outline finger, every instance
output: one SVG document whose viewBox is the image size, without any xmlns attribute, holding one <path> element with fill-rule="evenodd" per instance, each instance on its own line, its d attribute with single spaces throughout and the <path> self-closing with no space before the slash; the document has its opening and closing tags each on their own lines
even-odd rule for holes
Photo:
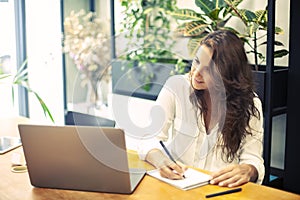
<svg viewBox="0 0 300 200">
<path fill-rule="evenodd" d="M 179 164 L 173 163 L 169 165 L 170 168 L 174 170 L 179 174 L 183 175 L 184 171 L 185 171 L 183 167 L 182 168 Z"/>
<path fill-rule="evenodd" d="M 250 178 L 246 175 L 242 174 L 236 174 L 232 173 L 229 177 L 230 178 L 224 179 L 226 180 L 219 181 L 218 185 L 220 186 L 235 187 L 246 183 L 249 182 Z"/>
<path fill-rule="evenodd" d="M 226 173 L 219 173 L 222 175 L 217 176 L 213 176 L 213 179 L 209 182 L 212 184 L 219 184 L 219 183 L 224 181 L 234 176 L 234 173 L 231 171 L 230 171 Z"/>
<path fill-rule="evenodd" d="M 189 168 L 187 166 L 180 162 L 177 162 L 177 163 L 181 168 L 184 172 L 185 171 Z"/>
<path fill-rule="evenodd" d="M 238 181 L 239 180 L 238 176 L 234 176 L 223 180 L 218 183 L 219 186 L 226 187 L 229 185 L 234 183 Z"/>
<path fill-rule="evenodd" d="M 239 186 L 248 182 L 247 178 L 242 176 L 236 176 L 234 177 L 233 177 L 224 181 L 219 183 L 219 186 L 221 186 L 234 187 Z"/>
<path fill-rule="evenodd" d="M 248 182 L 247 180 L 243 179 L 239 179 L 239 180 L 233 183 L 228 184 L 228 187 L 235 187 L 240 186 Z"/>
<path fill-rule="evenodd" d="M 227 167 L 220 170 L 216 172 L 212 173 L 212 176 L 213 178 L 218 177 L 229 172 L 233 171 L 234 170 L 234 166 L 231 165 Z"/>
<path fill-rule="evenodd" d="M 182 175 L 181 175 L 177 173 L 173 171 L 175 170 L 173 170 L 168 167 L 164 167 L 160 169 L 160 175 L 165 178 L 172 179 L 176 180 L 183 179 Z"/>
<path fill-rule="evenodd" d="M 162 170 L 161 169 L 160 174 L 162 177 L 174 180 L 179 180 L 184 178 L 180 175 L 171 171 L 169 172 L 167 172 Z"/>
</svg>

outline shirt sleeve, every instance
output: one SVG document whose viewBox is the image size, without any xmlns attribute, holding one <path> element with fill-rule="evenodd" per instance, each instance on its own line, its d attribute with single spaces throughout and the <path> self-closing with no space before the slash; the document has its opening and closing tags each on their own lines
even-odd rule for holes
<svg viewBox="0 0 300 200">
<path fill-rule="evenodd" d="M 247 135 L 242 145 L 241 149 L 240 160 L 240 164 L 250 164 L 254 166 L 257 170 L 258 174 L 258 178 L 256 182 L 256 183 L 261 184 L 263 180 L 265 172 L 264 161 L 262 156 L 263 150 L 263 119 L 262 106 L 260 101 L 258 97 L 254 98 L 254 102 L 256 107 L 259 111 L 260 115 L 259 119 L 253 115 L 250 121 L 250 126 L 252 135 Z"/>
<path fill-rule="evenodd" d="M 169 130 L 173 122 L 175 113 L 175 93 L 173 89 L 174 79 L 173 77 L 172 77 L 168 79 L 163 87 L 160 92 L 154 106 L 159 106 L 163 111 L 165 116 L 163 125 L 159 131 L 158 133 L 146 133 L 144 139 L 139 143 L 137 148 L 140 159 L 145 160 L 145 158 L 148 152 L 153 149 L 161 149 L 161 147 L 159 143 L 159 140 L 166 141 L 169 139 Z"/>
</svg>

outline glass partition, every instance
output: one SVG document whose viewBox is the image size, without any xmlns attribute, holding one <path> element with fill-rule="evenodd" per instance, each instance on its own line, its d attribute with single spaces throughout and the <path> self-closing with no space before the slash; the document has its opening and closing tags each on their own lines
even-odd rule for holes
<svg viewBox="0 0 300 200">
<path fill-rule="evenodd" d="M 64 25 L 63 40 L 64 50 L 65 76 L 66 106 L 66 110 L 70 110 L 95 115 L 106 115 L 107 111 L 108 98 L 107 96 L 110 90 L 110 74 L 109 63 L 111 59 L 110 52 L 110 45 L 111 41 L 110 36 L 110 1 L 80 0 L 63 0 L 63 21 Z M 93 15 L 89 12 L 93 11 Z"/>
</svg>

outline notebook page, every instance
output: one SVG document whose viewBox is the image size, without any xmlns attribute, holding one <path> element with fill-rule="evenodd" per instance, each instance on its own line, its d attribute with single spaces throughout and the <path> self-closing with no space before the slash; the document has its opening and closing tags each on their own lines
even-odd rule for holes
<svg viewBox="0 0 300 200">
<path fill-rule="evenodd" d="M 181 180 L 173 180 L 161 177 L 160 173 L 158 169 L 152 170 L 147 172 L 147 174 L 162 181 L 174 186 L 183 190 L 187 190 L 204 185 L 208 184 L 210 179 L 211 179 L 211 176 L 196 170 L 191 168 L 189 168 L 184 172 L 185 178 Z"/>
</svg>

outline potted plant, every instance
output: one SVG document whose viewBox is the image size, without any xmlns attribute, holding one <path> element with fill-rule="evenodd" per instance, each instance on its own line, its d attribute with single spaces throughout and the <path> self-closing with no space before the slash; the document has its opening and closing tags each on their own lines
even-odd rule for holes
<svg viewBox="0 0 300 200">
<path fill-rule="evenodd" d="M 265 91 L 266 73 L 265 68 L 262 64 L 266 58 L 263 52 L 259 51 L 259 47 L 267 45 L 267 26 L 268 22 L 267 17 L 268 10 L 267 9 L 253 11 L 246 9 L 240 9 L 230 1 L 226 0 L 225 1 L 232 10 L 232 14 L 240 20 L 244 26 L 246 31 L 240 34 L 240 36 L 245 42 L 250 49 L 247 53 L 254 55 L 254 67 L 253 73 L 257 83 L 257 92 L 264 104 L 265 100 Z M 274 82 L 272 87 L 276 88 L 273 93 L 273 107 L 277 108 L 286 106 L 287 82 L 288 68 L 286 67 L 273 66 L 274 68 Z M 288 55 L 288 51 L 283 48 L 284 44 L 277 40 L 273 41 L 275 46 L 280 49 L 274 49 L 274 58 L 280 58 L 284 56 Z M 275 34 L 281 34 L 284 32 L 280 27 L 276 26 L 275 29 Z"/>
<path fill-rule="evenodd" d="M 4 83 L 8 84 L 7 83 L 11 85 L 12 93 L 12 99 L 14 102 L 14 86 L 21 86 L 25 88 L 28 92 L 33 94 L 36 97 L 42 108 L 45 116 L 50 118 L 53 123 L 54 123 L 54 119 L 52 116 L 50 111 L 47 106 L 43 100 L 38 94 L 38 93 L 31 89 L 30 85 L 29 84 L 28 79 L 27 62 L 27 58 L 22 64 L 15 74 L 11 73 L 5 73 L 0 70 L 0 84 L 4 82 Z M 2 59 L 1 58 L 0 56 L 0 62 Z M 0 64 L 2 63 L 1 61 Z"/>
<path fill-rule="evenodd" d="M 267 9 L 263 10 L 252 11 L 248 9 L 239 9 L 238 7 L 243 0 L 233 1 L 226 0 L 222 1 L 214 0 L 195 0 L 195 4 L 200 9 L 200 13 L 194 10 L 188 9 L 178 9 L 168 13 L 171 15 L 182 21 L 184 21 L 177 27 L 177 33 L 182 37 L 186 37 L 190 38 L 187 45 L 191 56 L 194 56 L 200 45 L 200 41 L 209 33 L 216 30 L 226 29 L 235 32 L 243 40 L 250 50 L 246 52 L 250 55 L 254 55 L 253 73 L 257 82 L 257 90 L 258 94 L 264 103 L 265 96 L 264 94 L 265 88 L 264 84 L 265 80 L 265 71 L 261 64 L 265 59 L 265 54 L 258 50 L 260 46 L 266 45 L 267 25 Z M 281 68 L 275 72 L 275 84 L 282 89 L 286 86 L 287 74 L 287 68 Z M 238 18 L 243 28 L 242 32 L 228 23 L 232 18 Z M 277 58 L 282 57 L 288 54 L 288 51 L 284 49 L 274 50 L 274 57 Z M 281 98 L 279 101 L 274 100 L 274 107 L 279 107 L 284 106 L 286 100 Z M 275 34 L 282 34 L 283 30 L 279 27 L 276 27 Z M 283 45 L 280 41 L 275 41 L 274 45 L 283 47 Z M 282 97 L 286 95 L 278 95 Z M 275 93 L 274 96 L 278 96 Z"/>
<path fill-rule="evenodd" d="M 254 59 L 255 69 L 258 70 L 258 66 L 265 60 L 265 54 L 258 51 L 258 47 L 262 46 L 267 44 L 266 40 L 267 34 L 267 9 L 254 11 L 249 10 L 245 9 L 238 9 L 236 5 L 234 5 L 231 1 L 225 0 L 225 1 L 232 10 L 233 15 L 241 20 L 245 27 L 245 33 L 241 33 L 240 36 L 246 43 L 250 47 L 250 51 L 247 53 L 254 53 Z M 274 58 L 279 58 L 284 56 L 288 54 L 288 52 L 286 49 L 274 50 Z M 275 29 L 275 34 L 281 34 L 284 32 L 278 25 Z M 279 41 L 275 41 L 273 45 L 282 47 L 285 45 Z M 252 40 L 252 45 L 251 43 Z"/>
<path fill-rule="evenodd" d="M 65 18 L 64 23 L 63 52 L 69 55 L 80 74 L 81 82 L 81 87 L 87 87 L 88 91 L 87 103 L 96 108 L 106 104 L 107 98 L 99 88 L 101 88 L 101 84 L 107 84 L 110 80 L 111 75 L 110 68 L 110 40 L 108 35 L 105 30 L 105 24 L 99 17 L 98 19 L 95 12 L 85 12 L 82 8 L 79 12 L 71 11 L 70 15 Z"/>
<path fill-rule="evenodd" d="M 112 63 L 113 92 L 116 93 L 145 98 L 155 100 L 166 79 L 172 74 L 177 73 L 183 73 L 186 71 L 187 63 L 178 54 L 174 53 L 173 48 L 175 42 L 172 33 L 172 25 L 177 24 L 176 20 L 166 13 L 174 10 L 176 5 L 176 0 L 140 0 L 130 1 L 122 0 L 121 4 L 124 9 L 124 18 L 120 32 L 124 39 L 120 42 L 126 42 L 126 48 L 120 52 L 117 60 Z M 116 47 L 120 46 L 118 43 Z"/>
</svg>

